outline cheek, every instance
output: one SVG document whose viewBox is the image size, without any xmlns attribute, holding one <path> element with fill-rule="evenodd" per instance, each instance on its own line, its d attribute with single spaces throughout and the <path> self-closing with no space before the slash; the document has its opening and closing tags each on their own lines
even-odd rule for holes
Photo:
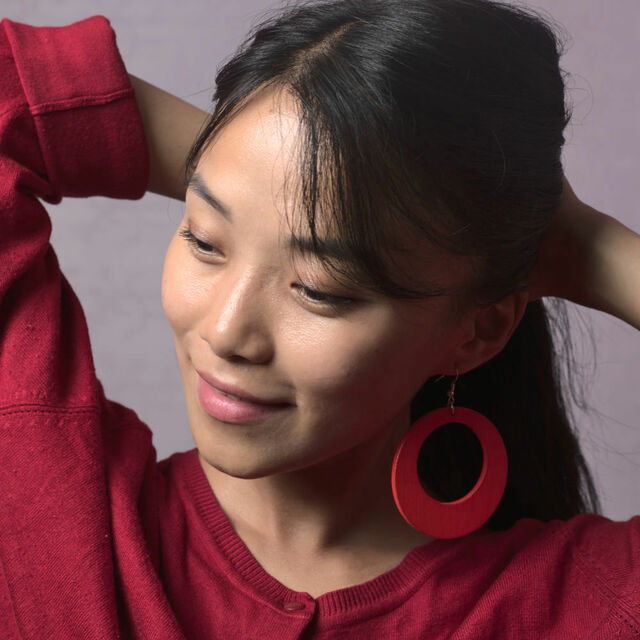
<svg viewBox="0 0 640 640">
<path fill-rule="evenodd" d="M 428 323 L 413 331 L 409 325 L 391 323 L 357 328 L 331 336 L 323 346 L 309 351 L 304 360 L 304 371 L 309 388 L 317 401 L 342 413 L 366 414 L 378 418 L 389 417 L 409 403 L 427 379 L 432 375 L 440 373 L 443 357 L 449 349 L 443 336 Z"/>
<path fill-rule="evenodd" d="M 410 358 L 410 352 L 404 353 L 397 349 L 398 338 L 387 321 L 375 322 L 369 318 L 366 324 L 337 322 L 332 326 L 327 324 L 307 327 L 305 331 L 291 327 L 288 333 L 287 348 L 290 370 L 296 370 L 296 387 L 314 403 L 321 403 L 327 407 L 370 401 L 372 397 L 379 395 L 377 390 L 383 387 L 392 370 L 402 370 L 405 358 Z"/>
<path fill-rule="evenodd" d="M 176 336 L 183 334 L 195 324 L 200 306 L 206 294 L 207 283 L 201 281 L 193 271 L 191 260 L 180 245 L 181 239 L 175 236 L 167 250 L 164 263 L 161 285 L 161 299 L 164 312 Z"/>
</svg>

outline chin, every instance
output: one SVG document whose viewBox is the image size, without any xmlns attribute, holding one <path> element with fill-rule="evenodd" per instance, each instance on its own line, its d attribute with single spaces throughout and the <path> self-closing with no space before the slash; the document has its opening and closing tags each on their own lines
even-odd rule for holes
<svg viewBox="0 0 640 640">
<path fill-rule="evenodd" d="M 219 450 L 211 454 L 204 448 L 198 447 L 199 454 L 203 461 L 220 472 L 232 477 L 250 480 L 264 477 L 276 474 L 283 471 L 282 465 L 274 461 L 248 459 L 246 454 L 236 455 L 238 456 L 222 454 Z"/>
</svg>

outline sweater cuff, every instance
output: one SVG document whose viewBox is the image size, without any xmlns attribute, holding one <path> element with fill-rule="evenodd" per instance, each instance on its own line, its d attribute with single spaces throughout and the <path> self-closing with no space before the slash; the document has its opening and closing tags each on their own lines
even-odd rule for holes
<svg viewBox="0 0 640 640">
<path fill-rule="evenodd" d="M 62 27 L 36 27 L 7 20 L 1 21 L 9 41 L 26 100 L 34 120 L 49 179 L 60 196 L 82 197 L 98 195 L 116 198 L 138 199 L 144 195 L 149 177 L 149 154 L 142 121 L 133 89 L 117 47 L 115 34 L 108 20 L 101 16 L 96 16 Z"/>
</svg>

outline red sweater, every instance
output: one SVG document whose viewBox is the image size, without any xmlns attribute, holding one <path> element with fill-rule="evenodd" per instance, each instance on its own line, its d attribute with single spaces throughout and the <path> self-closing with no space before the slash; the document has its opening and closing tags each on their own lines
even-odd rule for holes
<svg viewBox="0 0 640 640">
<path fill-rule="evenodd" d="M 485 532 L 454 540 L 439 540 L 412 550 L 397 567 L 368 582 L 314 597 L 287 588 L 263 570 L 236 533 L 216 500 L 193 449 L 157 462 L 151 431 L 132 410 L 106 399 L 94 368 L 87 326 L 81 305 L 60 268 L 50 241 L 51 221 L 40 200 L 54 205 L 64 196 L 104 196 L 136 199 L 145 192 L 149 168 L 143 129 L 134 96 L 109 23 L 99 16 L 63 28 L 32 27 L 5 20 L 0 25 L 0 639 L 243 639 L 282 640 L 297 638 L 445 639 L 640 638 L 640 515 L 621 523 L 588 513 L 564 522 L 523 519 L 507 532 Z"/>
</svg>

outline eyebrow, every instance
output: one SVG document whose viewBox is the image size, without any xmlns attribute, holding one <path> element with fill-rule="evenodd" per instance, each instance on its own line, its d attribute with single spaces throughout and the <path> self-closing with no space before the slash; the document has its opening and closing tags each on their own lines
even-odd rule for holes
<svg viewBox="0 0 640 640">
<path fill-rule="evenodd" d="M 191 190 L 212 207 L 221 213 L 227 220 L 232 221 L 233 216 L 229 208 L 224 205 L 213 195 L 204 182 L 201 176 L 196 171 L 185 181 L 185 190 Z"/>
<path fill-rule="evenodd" d="M 288 247 L 303 255 L 314 255 L 320 257 L 328 257 L 356 265 L 357 262 L 352 253 L 346 246 L 334 240 L 318 238 L 315 247 L 311 237 L 289 236 Z M 195 172 L 185 181 L 185 190 L 191 190 L 214 209 L 219 212 L 229 221 L 233 221 L 233 215 L 230 209 L 223 204 L 210 190 L 199 173 Z"/>
</svg>

